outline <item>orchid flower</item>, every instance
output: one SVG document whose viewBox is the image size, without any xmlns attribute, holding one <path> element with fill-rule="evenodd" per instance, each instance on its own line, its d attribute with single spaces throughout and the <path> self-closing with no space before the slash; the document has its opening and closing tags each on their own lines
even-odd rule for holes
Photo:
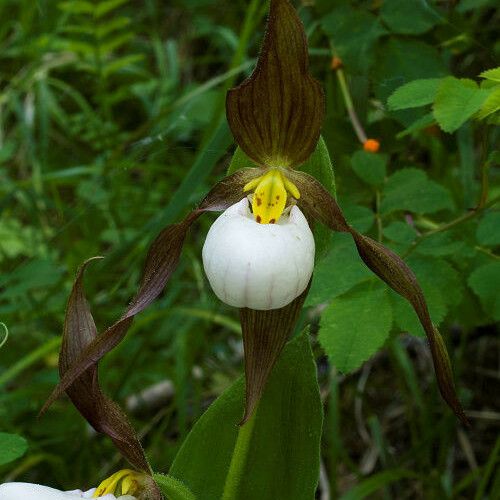
<svg viewBox="0 0 500 500">
<path fill-rule="evenodd" d="M 317 179 L 304 171 L 304 164 L 324 146 L 320 134 L 325 109 L 323 90 L 308 72 L 308 51 L 304 29 L 298 15 L 288 0 L 271 0 L 267 30 L 256 68 L 248 79 L 228 92 L 226 102 L 227 120 L 239 148 L 235 153 L 244 165 L 216 184 L 197 207 L 180 222 L 164 228 L 150 246 L 138 292 L 121 317 L 98 336 L 84 295 L 82 280 L 88 261 L 79 271 L 69 302 L 60 357 L 60 381 L 45 405 L 43 411 L 57 398 L 66 392 L 84 417 L 99 431 L 108 435 L 136 470 L 149 479 L 151 472 L 141 447 L 128 421 L 116 404 L 103 395 L 98 383 L 97 363 L 124 338 L 135 316 L 149 306 L 161 293 L 178 264 L 186 235 L 191 225 L 205 212 L 223 212 L 210 229 L 203 250 L 203 261 L 208 279 L 216 295 L 227 304 L 239 308 L 245 354 L 246 400 L 242 425 L 252 415 L 263 391 L 268 377 L 283 347 L 294 328 L 308 289 L 314 262 L 314 241 L 310 227 L 319 223 L 331 230 L 351 234 L 363 263 L 412 305 L 427 335 L 441 394 L 462 422 L 468 423 L 455 391 L 450 363 L 442 337 L 432 322 L 422 290 L 414 274 L 401 258 L 378 242 L 360 233 L 349 225 L 334 197 Z"/>
</svg>

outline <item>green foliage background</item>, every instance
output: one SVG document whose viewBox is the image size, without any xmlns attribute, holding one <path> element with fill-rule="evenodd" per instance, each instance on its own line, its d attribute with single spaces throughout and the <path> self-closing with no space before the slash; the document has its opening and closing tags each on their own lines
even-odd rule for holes
<svg viewBox="0 0 500 500">
<path fill-rule="evenodd" d="M 499 345 L 495 322 L 500 319 L 500 231 L 498 167 L 498 75 L 483 72 L 498 66 L 500 14 L 493 0 L 425 1 L 370 1 L 316 0 L 297 5 L 310 39 L 311 70 L 327 91 L 327 118 L 322 132 L 335 168 L 338 199 L 351 224 L 402 254 L 423 284 L 433 319 L 446 338 L 457 379 L 459 394 L 471 417 L 472 429 L 461 429 L 438 395 L 425 340 L 411 308 L 364 269 L 348 236 L 336 234 L 319 259 L 302 324 L 310 323 L 325 414 L 320 491 L 330 490 L 332 498 L 500 498 L 498 425 L 500 420 Z M 267 5 L 265 1 L 159 0 L 98 0 L 92 1 L 0 0 L 0 319 L 9 338 L 0 349 L 0 445 L 9 452 L 0 462 L 3 479 L 36 481 L 67 489 L 93 486 L 121 464 L 110 442 L 93 434 L 66 399 L 56 403 L 48 416 L 36 421 L 37 412 L 57 380 L 57 355 L 65 304 L 78 265 L 93 254 L 107 256 L 88 273 L 87 290 L 100 329 L 114 321 L 134 293 L 146 249 L 160 228 L 184 215 L 225 172 L 234 149 L 224 114 L 224 93 L 251 71 L 262 37 Z M 201 245 L 212 218 L 206 215 L 191 233 L 179 268 L 162 298 L 137 319 L 126 340 L 101 363 L 102 386 L 130 412 L 155 470 L 167 472 L 187 433 L 206 408 L 242 372 L 242 347 L 236 311 L 218 302 L 207 285 L 201 263 Z M 333 51 L 342 58 L 354 105 L 369 136 L 381 141 L 379 154 L 364 153 L 352 129 L 330 61 Z M 131 397 L 166 379 L 173 383 L 162 399 L 134 405 Z"/>
</svg>

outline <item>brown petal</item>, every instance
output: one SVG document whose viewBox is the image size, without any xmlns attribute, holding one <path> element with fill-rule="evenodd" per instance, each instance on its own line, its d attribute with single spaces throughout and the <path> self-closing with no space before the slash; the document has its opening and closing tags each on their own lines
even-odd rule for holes
<svg viewBox="0 0 500 500">
<path fill-rule="evenodd" d="M 423 292 L 414 274 L 401 258 L 381 244 L 361 234 L 348 225 L 340 208 L 335 200 L 325 188 L 315 179 L 302 172 L 291 171 L 287 174 L 300 190 L 302 198 L 297 202 L 307 215 L 321 222 L 335 231 L 350 233 L 355 241 L 359 255 L 367 266 L 379 277 L 398 293 L 408 300 L 413 307 L 426 333 L 430 346 L 439 388 L 444 399 L 464 424 L 469 424 L 456 394 L 450 362 L 443 340 L 439 332 L 432 323 Z"/>
<path fill-rule="evenodd" d="M 288 305 L 279 309 L 264 311 L 259 311 L 246 308 L 240 309 L 240 318 L 244 344 L 245 366 L 246 400 L 244 417 L 240 423 L 241 426 L 250 418 L 260 399 L 271 371 L 289 337 L 293 331 L 309 288 L 309 286 L 303 293 Z"/>
<path fill-rule="evenodd" d="M 227 119 L 236 141 L 246 154 L 259 165 L 275 167 L 280 166 L 294 167 L 304 162 L 315 149 L 324 115 L 324 96 L 320 84 L 308 73 L 308 55 L 306 38 L 303 26 L 295 10 L 287 0 L 271 0 L 267 30 L 257 65 L 252 75 L 239 86 L 228 92 L 226 102 Z"/>
<path fill-rule="evenodd" d="M 142 311 L 156 299 L 163 289 L 177 266 L 186 234 L 192 223 L 204 212 L 224 210 L 244 197 L 243 187 L 248 181 L 262 173 L 260 169 L 249 168 L 240 170 L 216 184 L 202 202 L 198 208 L 186 216 L 182 222 L 168 226 L 161 232 L 151 245 L 147 256 L 140 287 L 135 297 L 124 313 L 121 318 L 100 335 L 96 337 L 90 342 L 80 342 L 78 354 L 73 353 L 71 362 L 66 365 L 60 381 L 49 397 L 42 409 L 41 414 L 60 396 L 84 373 L 120 342 L 126 334 L 132 322 L 135 315 Z"/>
<path fill-rule="evenodd" d="M 117 447 L 134 468 L 147 473 L 152 473 L 142 448 L 133 428 L 124 413 L 118 405 L 104 395 L 101 390 L 98 381 L 97 363 L 82 373 L 67 390 L 68 395 L 75 406 L 96 431 L 106 434 L 111 438 Z M 63 340 L 59 360 L 59 373 L 62 378 L 83 350 L 96 339 L 97 331 L 83 290 L 83 275 L 86 268 L 93 259 L 88 259 L 79 270 L 68 302 L 64 326 Z"/>
<path fill-rule="evenodd" d="M 420 286 L 414 274 L 399 256 L 379 243 L 359 233 L 351 228 L 351 233 L 355 241 L 359 254 L 367 266 L 393 289 L 409 301 L 413 307 L 426 333 L 430 346 L 435 370 L 441 395 L 455 413 L 465 425 L 470 425 L 456 394 L 450 360 L 443 339 L 431 320 L 425 298 Z"/>
</svg>

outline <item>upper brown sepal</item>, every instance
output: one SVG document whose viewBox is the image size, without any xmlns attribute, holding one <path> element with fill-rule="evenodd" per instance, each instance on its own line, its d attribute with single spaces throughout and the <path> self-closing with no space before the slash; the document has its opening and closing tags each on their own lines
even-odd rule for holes
<svg viewBox="0 0 500 500">
<path fill-rule="evenodd" d="M 295 10 L 288 0 L 271 0 L 267 30 L 257 65 L 251 76 L 240 85 L 227 93 L 226 110 L 228 122 L 237 143 L 248 156 L 259 165 L 270 167 L 295 167 L 306 161 L 315 148 L 319 137 L 324 115 L 324 95 L 320 84 L 312 78 L 308 70 L 308 54 L 306 37 L 303 26 Z"/>
</svg>

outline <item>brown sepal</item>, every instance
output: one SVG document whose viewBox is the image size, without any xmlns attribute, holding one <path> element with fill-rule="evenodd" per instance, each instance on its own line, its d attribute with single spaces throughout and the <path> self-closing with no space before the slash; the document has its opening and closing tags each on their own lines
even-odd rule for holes
<svg viewBox="0 0 500 500">
<path fill-rule="evenodd" d="M 320 85 L 309 73 L 307 42 L 303 26 L 295 10 L 288 0 L 271 0 L 267 30 L 257 65 L 251 76 L 240 85 L 228 92 L 226 100 L 226 110 L 228 122 L 237 143 L 248 156 L 259 165 L 270 167 L 295 167 L 306 161 L 315 148 L 319 137 L 324 115 L 324 95 Z"/>
<path fill-rule="evenodd" d="M 279 309 L 260 311 L 247 308 L 240 309 L 240 319 L 242 330 L 244 346 L 246 395 L 244 415 L 240 425 L 244 424 L 250 417 L 258 404 L 270 374 L 285 344 L 293 331 L 308 291 L 309 286 L 303 293 L 288 305 Z"/>
<path fill-rule="evenodd" d="M 349 232 L 354 239 L 359 255 L 367 266 L 380 278 L 399 294 L 409 301 L 416 313 L 425 331 L 429 342 L 436 374 L 440 391 L 444 399 L 462 422 L 467 425 L 469 424 L 456 394 L 450 360 L 443 340 L 439 332 L 432 323 L 423 292 L 413 272 L 400 257 L 380 243 L 359 233 L 347 223 L 343 214 L 337 202 L 317 180 L 305 173 L 296 171 L 291 171 L 286 174 L 297 186 L 301 194 L 298 204 L 307 215 L 321 222 L 335 231 Z"/>
<path fill-rule="evenodd" d="M 151 471 L 140 443 L 134 431 L 125 414 L 116 403 L 108 398 L 102 393 L 98 380 L 98 367 L 95 363 L 79 376 L 66 391 L 74 405 L 95 430 L 109 436 L 123 455 L 135 469 L 150 474 Z M 65 319 L 62 344 L 59 359 L 59 373 L 62 378 L 84 349 L 94 341 L 97 335 L 96 327 L 84 294 L 83 277 L 85 269 L 94 258 L 85 262 L 79 270 L 68 301 Z"/>
<path fill-rule="evenodd" d="M 132 322 L 135 315 L 142 311 L 152 303 L 162 291 L 177 266 L 187 232 L 192 223 L 204 212 L 224 210 L 244 197 L 243 186 L 250 180 L 262 174 L 261 169 L 248 168 L 239 170 L 216 184 L 201 203 L 199 207 L 186 216 L 180 223 L 170 225 L 163 229 L 151 245 L 146 260 L 139 290 L 135 297 L 121 317 L 109 328 L 89 342 L 83 342 L 79 343 L 80 351 L 72 353 L 71 362 L 66 362 L 59 384 L 55 388 L 39 413 L 43 414 L 53 402 L 72 386 L 79 377 L 92 367 L 124 338 Z"/>
</svg>

